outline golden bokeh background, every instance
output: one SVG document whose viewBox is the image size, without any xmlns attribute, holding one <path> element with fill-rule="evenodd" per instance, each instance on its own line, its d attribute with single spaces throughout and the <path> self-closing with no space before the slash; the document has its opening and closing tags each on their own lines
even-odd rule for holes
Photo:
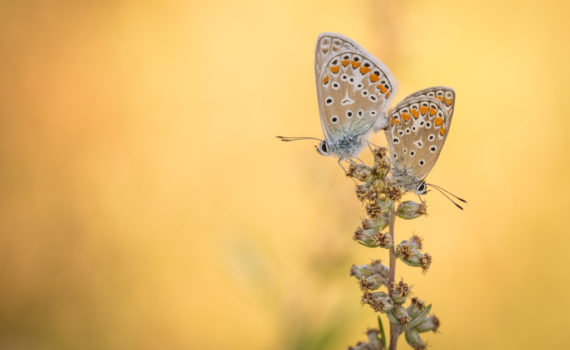
<svg viewBox="0 0 570 350">
<path fill-rule="evenodd" d="M 330 1 L 3 1 L 0 7 L 0 349 L 342 349 L 365 338 L 364 330 L 375 325 L 375 314 L 359 302 L 360 291 L 348 272 L 351 265 L 387 257 L 386 252 L 358 246 L 350 237 L 364 212 L 353 194 L 354 183 L 343 176 L 334 159 L 318 156 L 310 142 L 279 143 L 274 135 L 322 136 L 314 87 L 313 59 L 315 39 L 321 31 L 339 32 L 356 40 L 390 67 L 400 86 L 395 101 L 420 88 L 447 84 L 457 90 L 457 103 L 450 136 L 429 180 L 470 200 L 461 212 L 435 191 L 427 196 L 429 217 L 396 224 L 397 239 L 418 233 L 435 260 L 427 275 L 400 263 L 397 275 L 414 285 L 415 295 L 431 303 L 442 322 L 441 332 L 425 336 L 433 349 L 561 349 L 566 347 L 570 295 L 568 210 L 569 132 L 570 31 L 567 20 L 570 9 L 567 1 Z M 371 140 L 383 144 L 383 135 L 377 133 Z"/>
</svg>

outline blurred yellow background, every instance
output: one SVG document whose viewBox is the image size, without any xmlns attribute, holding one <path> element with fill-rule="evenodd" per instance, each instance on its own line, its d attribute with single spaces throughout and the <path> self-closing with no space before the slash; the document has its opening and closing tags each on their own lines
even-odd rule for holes
<svg viewBox="0 0 570 350">
<path fill-rule="evenodd" d="M 334 159 L 318 156 L 310 142 L 283 144 L 274 135 L 322 137 L 314 84 L 313 61 L 315 39 L 321 31 L 339 32 L 354 39 L 389 66 L 400 85 L 396 101 L 419 88 L 446 84 L 457 89 L 457 102 L 450 137 L 429 179 L 469 200 L 466 210 L 460 211 L 435 191 L 427 196 L 429 217 L 396 224 L 397 239 L 419 233 L 435 261 L 427 275 L 400 263 L 397 275 L 414 285 L 415 295 L 431 303 L 442 324 L 440 333 L 425 336 L 434 349 L 561 349 L 567 347 L 570 282 L 568 248 L 570 239 L 567 219 L 570 121 L 568 83 L 570 79 L 569 6 L 567 1 L 287 1 L 238 1 L 1 1 L 0 15 L 0 349 L 342 349 L 363 339 L 366 328 L 376 326 L 373 310 L 360 306 L 358 285 L 348 274 L 351 265 L 387 257 L 385 250 L 364 248 L 352 241 L 352 232 L 365 213 L 353 194 L 354 184 L 343 176 Z M 372 137 L 373 142 L 384 144 L 382 133 Z"/>
</svg>

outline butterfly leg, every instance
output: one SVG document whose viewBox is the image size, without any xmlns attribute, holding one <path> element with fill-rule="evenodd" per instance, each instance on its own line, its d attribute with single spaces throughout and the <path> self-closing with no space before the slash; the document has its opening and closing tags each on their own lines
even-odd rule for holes
<svg viewBox="0 0 570 350">
<path fill-rule="evenodd" d="M 347 173 L 347 170 L 343 167 L 341 163 L 342 159 L 343 158 L 339 158 L 338 161 L 339 166 L 342 168 L 345 173 Z"/>
<path fill-rule="evenodd" d="M 359 157 L 355 157 L 357 160 L 361 162 L 361 164 L 366 165 L 364 161 L 362 161 Z"/>
</svg>

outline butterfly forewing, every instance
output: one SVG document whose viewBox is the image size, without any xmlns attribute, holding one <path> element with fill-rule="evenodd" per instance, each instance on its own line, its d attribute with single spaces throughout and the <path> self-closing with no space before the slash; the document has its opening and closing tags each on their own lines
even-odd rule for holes
<svg viewBox="0 0 570 350">
<path fill-rule="evenodd" d="M 415 93 L 405 99 L 392 110 L 389 115 L 389 126 L 385 132 L 389 144 L 391 159 L 396 167 L 418 180 L 424 179 L 434 165 L 440 153 L 447 136 L 452 117 L 453 103 L 448 107 L 436 97 Z M 450 92 L 455 97 L 452 89 L 443 93 Z"/>
<path fill-rule="evenodd" d="M 341 135 L 361 135 L 367 133 L 383 114 L 395 89 L 394 79 L 388 69 L 379 61 L 350 39 L 337 34 L 323 33 L 318 37 L 315 56 L 315 69 L 318 101 L 321 120 L 326 139 L 333 139 Z"/>
</svg>

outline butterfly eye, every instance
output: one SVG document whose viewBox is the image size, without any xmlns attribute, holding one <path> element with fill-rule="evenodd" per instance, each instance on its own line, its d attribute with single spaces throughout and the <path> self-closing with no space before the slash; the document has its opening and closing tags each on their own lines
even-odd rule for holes
<svg viewBox="0 0 570 350">
<path fill-rule="evenodd" d="M 322 141 L 321 144 L 321 150 L 325 153 L 329 152 L 328 151 L 327 144 L 326 146 L 326 141 Z"/>
<path fill-rule="evenodd" d="M 426 192 L 426 188 L 425 183 L 423 180 L 417 187 L 416 192 L 419 194 L 425 194 Z"/>
</svg>

